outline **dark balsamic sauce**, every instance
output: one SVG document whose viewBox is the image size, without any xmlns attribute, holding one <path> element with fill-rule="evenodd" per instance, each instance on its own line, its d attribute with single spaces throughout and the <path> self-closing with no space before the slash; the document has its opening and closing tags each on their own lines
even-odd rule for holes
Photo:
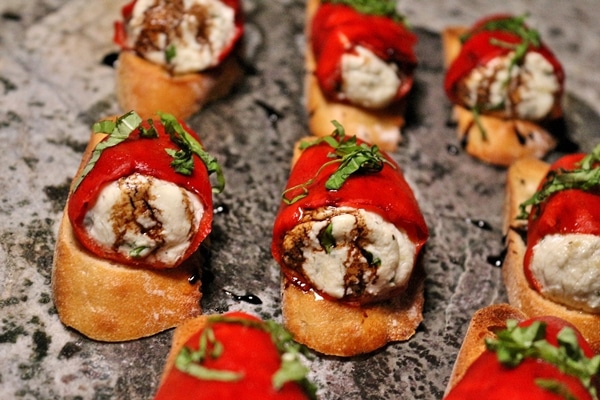
<svg viewBox="0 0 600 400">
<path fill-rule="evenodd" d="M 507 253 L 507 249 L 505 247 L 499 255 L 488 256 L 486 259 L 487 263 L 493 266 L 498 268 L 502 267 L 505 258 Z"/>
<path fill-rule="evenodd" d="M 492 226 L 486 221 L 478 219 L 473 219 L 467 218 L 466 221 L 479 228 L 483 230 L 489 231 L 493 230 Z"/>
<path fill-rule="evenodd" d="M 193 285 L 199 282 L 200 280 L 200 274 L 198 273 L 194 273 L 188 278 L 188 282 Z"/>
<path fill-rule="evenodd" d="M 448 154 L 455 156 L 460 154 L 460 148 L 457 146 L 453 144 L 449 144 L 446 149 Z"/>
<path fill-rule="evenodd" d="M 102 59 L 101 64 L 109 67 L 114 68 L 116 62 L 119 56 L 119 52 L 113 52 L 106 54 Z"/>
<path fill-rule="evenodd" d="M 273 128 L 276 128 L 277 122 L 281 119 L 283 118 L 283 114 L 265 102 L 257 99 L 255 103 L 264 110 L 267 116 L 267 117 Z"/>
<path fill-rule="evenodd" d="M 244 295 L 238 295 L 226 290 L 223 290 L 224 292 L 235 300 L 238 301 L 243 301 L 252 304 L 262 304 L 262 300 L 260 298 L 253 294 L 248 293 Z"/>
<path fill-rule="evenodd" d="M 213 213 L 216 214 L 228 214 L 230 210 L 228 206 L 225 204 L 218 204 L 213 207 Z"/>
</svg>

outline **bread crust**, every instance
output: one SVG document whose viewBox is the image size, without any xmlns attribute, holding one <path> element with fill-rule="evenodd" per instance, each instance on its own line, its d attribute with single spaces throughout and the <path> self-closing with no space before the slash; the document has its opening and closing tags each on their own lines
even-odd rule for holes
<svg viewBox="0 0 600 400">
<path fill-rule="evenodd" d="M 161 270 L 133 268 L 99 258 L 82 247 L 75 236 L 65 207 L 58 233 L 54 255 L 51 280 L 54 303 L 60 319 L 65 325 L 73 328 L 91 339 L 110 342 L 127 341 L 149 336 L 173 327 L 185 320 L 200 314 L 201 282 L 199 278 L 201 259 L 198 252 L 176 268 Z M 78 174 L 89 158 L 96 144 L 106 135 L 94 133 L 84 153 Z"/>
<path fill-rule="evenodd" d="M 563 306 L 544 297 L 537 291 L 531 288 L 525 276 L 523 262 L 526 247 L 526 243 L 521 233 L 527 222 L 515 219 L 519 212 L 519 204 L 531 197 L 550 168 L 549 164 L 539 160 L 531 159 L 524 159 L 516 162 L 509 169 L 507 175 L 505 210 L 505 228 L 507 252 L 502 269 L 503 280 L 506 288 L 510 304 L 520 309 L 529 317 L 549 315 L 559 317 L 573 324 L 581 333 L 596 353 L 600 352 L 600 315 L 588 313 Z"/>
<path fill-rule="evenodd" d="M 198 111 L 207 103 L 226 96 L 242 79 L 243 71 L 234 54 L 225 58 L 219 66 L 202 72 L 173 75 L 161 66 L 148 61 L 139 56 L 132 51 L 122 50 L 120 54 L 116 66 L 116 94 L 119 105 L 125 111 L 135 110 L 143 118 L 150 118 L 160 111 L 172 114 L 179 119 L 186 119 Z"/>
<path fill-rule="evenodd" d="M 467 153 L 476 158 L 490 164 L 506 167 L 510 165 L 516 160 L 527 157 L 542 158 L 557 146 L 558 140 L 551 132 L 538 123 L 532 121 L 500 118 L 495 116 L 485 115 L 479 115 L 476 122 L 473 112 L 455 104 L 452 109 L 452 117 L 457 124 L 457 137 Z M 447 68 L 458 55 L 461 47 L 460 36 L 469 29 L 455 26 L 444 29 L 442 33 L 442 42 L 444 54 L 444 63 Z M 553 119 L 561 118 L 562 114 L 560 107 L 556 107 L 553 111 Z"/>
<path fill-rule="evenodd" d="M 347 132 L 351 132 L 361 139 L 373 144 L 386 151 L 395 151 L 401 141 L 401 129 L 405 123 L 405 115 L 406 101 L 397 102 L 383 109 L 368 109 L 348 104 L 331 101 L 325 98 L 314 73 L 316 66 L 310 43 L 310 22 L 319 5 L 320 0 L 308 0 L 306 8 L 306 36 L 307 40 L 305 54 L 305 97 L 309 129 L 312 134 L 319 137 L 328 136 L 333 132 L 334 128 L 331 121 L 336 120 L 345 128 Z"/>
<path fill-rule="evenodd" d="M 495 332 L 505 328 L 507 320 L 512 319 L 516 320 L 520 322 L 527 318 L 525 314 L 520 310 L 507 304 L 495 304 L 483 308 L 476 311 L 473 315 L 454 364 L 445 393 L 446 396 L 450 391 L 462 378 L 469 367 L 485 350 L 485 339 L 495 337 Z"/>
<path fill-rule="evenodd" d="M 329 355 L 346 357 L 373 352 L 390 342 L 408 340 L 414 335 L 423 318 L 422 313 L 424 301 L 424 271 L 416 266 L 405 293 L 390 300 L 360 307 L 322 298 L 312 291 L 304 291 L 282 277 L 282 308 L 284 325 L 292 334 L 295 340 L 318 352 Z"/>
</svg>

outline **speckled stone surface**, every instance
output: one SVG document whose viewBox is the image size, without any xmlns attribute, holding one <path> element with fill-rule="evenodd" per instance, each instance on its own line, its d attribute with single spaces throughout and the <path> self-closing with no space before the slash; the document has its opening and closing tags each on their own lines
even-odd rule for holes
<svg viewBox="0 0 600 400">
<path fill-rule="evenodd" d="M 128 343 L 96 343 L 62 326 L 52 304 L 50 280 L 53 247 L 69 183 L 78 165 L 93 121 L 119 111 L 114 98 L 114 70 L 102 60 L 116 50 L 112 42 L 112 25 L 124 0 L 3 0 L 0 6 L 0 189 L 0 399 L 152 399 L 170 342 L 171 331 Z M 586 151 L 600 139 L 600 9 L 596 0 L 505 0 L 497 3 L 486 0 L 431 0 L 419 2 L 400 1 L 399 6 L 419 34 L 419 68 L 402 146 L 391 155 L 400 163 L 419 200 L 432 235 L 421 260 L 427 274 L 424 320 L 412 340 L 390 345 L 372 354 L 349 359 L 316 356 L 310 365 L 322 399 L 440 399 L 471 314 L 478 308 L 505 300 L 499 269 L 490 262 L 502 253 L 501 216 L 505 171 L 476 162 L 460 150 L 452 127 L 447 125 L 449 107 L 441 89 L 443 74 L 439 33 L 445 25 L 468 24 L 487 13 L 499 11 L 530 12 L 530 23 L 539 29 L 564 65 L 567 73 L 566 119 L 570 137 Z M 279 270 L 270 255 L 270 235 L 281 189 L 286 182 L 293 142 L 306 134 L 306 115 L 302 104 L 304 1 L 245 0 L 249 75 L 235 94 L 204 109 L 189 121 L 201 135 L 209 151 L 221 161 L 228 179 L 227 190 L 215 200 L 222 211 L 216 215 L 210 241 L 210 259 L 205 267 L 203 308 L 208 314 L 242 309 L 267 318 L 279 319 Z M 237 300 L 226 292 L 242 295 L 250 292 L 263 300 L 260 306 Z M 487 223 L 483 228 L 476 226 L 477 220 Z"/>
</svg>

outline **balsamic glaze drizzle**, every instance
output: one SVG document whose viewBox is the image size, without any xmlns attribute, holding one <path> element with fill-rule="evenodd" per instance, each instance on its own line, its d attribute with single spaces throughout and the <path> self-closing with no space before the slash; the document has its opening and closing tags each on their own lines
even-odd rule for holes
<svg viewBox="0 0 600 400">
<path fill-rule="evenodd" d="M 267 116 L 267 117 L 273 128 L 276 128 L 277 122 L 281 119 L 283 118 L 283 114 L 262 100 L 257 99 L 256 98 L 255 103 L 259 106 L 266 112 Z"/>
<path fill-rule="evenodd" d="M 491 225 L 491 224 L 486 221 L 478 219 L 476 219 L 466 218 L 466 221 L 479 228 L 483 230 L 490 231 L 494 230 L 493 229 Z"/>
<path fill-rule="evenodd" d="M 255 295 L 248 293 L 244 295 L 238 295 L 231 292 L 227 290 L 223 289 L 224 293 L 225 293 L 237 301 L 243 301 L 252 304 L 262 304 L 262 300 L 258 297 Z"/>
<path fill-rule="evenodd" d="M 113 67 L 114 67 L 117 60 L 119 56 L 119 52 L 113 52 L 106 54 L 102 59 L 101 64 L 106 66 Z"/>
<path fill-rule="evenodd" d="M 507 253 L 507 249 L 505 247 L 499 255 L 492 256 L 488 256 L 486 259 L 487 263 L 493 266 L 498 268 L 502 267 L 505 258 Z"/>
<path fill-rule="evenodd" d="M 213 209 L 213 213 L 216 215 L 217 214 L 225 214 L 229 213 L 229 208 L 226 204 L 222 203 L 220 204 L 214 205 Z"/>
</svg>

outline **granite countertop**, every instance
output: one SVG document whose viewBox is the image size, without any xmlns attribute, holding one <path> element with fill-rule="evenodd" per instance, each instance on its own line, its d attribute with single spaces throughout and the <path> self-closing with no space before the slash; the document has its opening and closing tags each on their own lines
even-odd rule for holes
<svg viewBox="0 0 600 400">
<path fill-rule="evenodd" d="M 113 55 L 112 27 L 124 0 L 3 0 L 0 6 L 0 145 L 2 152 L 0 188 L 0 399 L 151 399 L 170 344 L 171 331 L 128 343 L 95 343 L 60 324 L 52 301 L 50 278 L 55 238 L 69 185 L 89 137 L 92 122 L 118 112 L 114 94 L 114 71 L 104 57 Z M 506 0 L 492 3 L 486 0 L 431 0 L 418 2 L 398 2 L 419 36 L 417 51 L 420 62 L 402 145 L 391 155 L 401 164 L 421 206 L 432 235 L 421 260 L 427 275 L 424 320 L 415 336 L 407 342 L 392 344 L 372 354 L 348 359 L 316 356 L 311 363 L 311 377 L 317 382 L 321 399 L 440 399 L 472 312 L 486 305 L 506 301 L 498 267 L 493 262 L 503 251 L 501 225 L 505 170 L 482 164 L 461 151 L 453 127 L 448 125 L 449 105 L 441 90 L 443 71 L 439 32 L 446 25 L 468 24 L 490 12 L 530 13 L 530 24 L 537 28 L 562 62 L 568 79 L 565 105 L 568 134 L 586 151 L 600 140 L 600 26 L 600 8 L 595 0 Z M 190 125 L 200 133 L 208 150 L 221 161 L 228 179 L 227 190 L 215 199 L 221 211 L 216 214 L 210 242 L 210 259 L 205 268 L 203 308 L 207 314 L 239 309 L 279 321 L 279 269 L 270 254 L 270 234 L 281 191 L 287 179 L 293 143 L 307 133 L 303 101 L 304 1 L 295 0 L 245 0 L 248 75 L 241 86 L 228 98 L 210 105 L 190 119 Z M 263 301 L 258 306 L 228 295 L 252 293 Z"/>
</svg>

